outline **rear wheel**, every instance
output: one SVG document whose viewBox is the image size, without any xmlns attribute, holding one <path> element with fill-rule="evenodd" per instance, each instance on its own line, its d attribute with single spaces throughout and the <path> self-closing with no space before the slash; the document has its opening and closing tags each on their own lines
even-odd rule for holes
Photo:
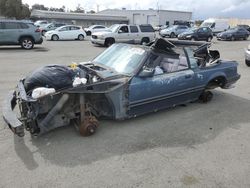
<svg viewBox="0 0 250 188">
<path fill-rule="evenodd" d="M 59 39 L 58 35 L 52 35 L 52 40 L 55 41 L 59 40 Z"/>
<path fill-rule="evenodd" d="M 192 36 L 190 40 L 192 41 L 195 41 L 195 38 L 193 37 Z"/>
<path fill-rule="evenodd" d="M 200 95 L 199 99 L 204 103 L 210 102 L 211 101 L 213 97 L 213 93 L 210 91 L 205 91 Z"/>
<path fill-rule="evenodd" d="M 78 37 L 78 40 L 82 41 L 83 39 L 84 41 L 84 37 L 81 33 Z"/>
<path fill-rule="evenodd" d="M 105 46 L 108 47 L 115 43 L 115 40 L 113 38 L 109 38 L 105 40 Z"/>
<path fill-rule="evenodd" d="M 20 42 L 22 48 L 28 50 L 32 49 L 34 45 L 34 43 L 33 39 L 28 37 L 25 37 L 21 39 Z"/>
<path fill-rule="evenodd" d="M 249 67 L 250 67 L 250 61 L 249 60 L 245 60 L 245 64 Z"/>
</svg>

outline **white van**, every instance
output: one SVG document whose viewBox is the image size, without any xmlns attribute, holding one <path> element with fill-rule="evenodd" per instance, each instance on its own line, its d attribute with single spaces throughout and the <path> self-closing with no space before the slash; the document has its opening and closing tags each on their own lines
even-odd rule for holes
<svg viewBox="0 0 250 188">
<path fill-rule="evenodd" d="M 204 20 L 204 21 L 201 25 L 201 27 L 207 27 L 211 28 L 211 29 L 215 35 L 216 32 L 217 33 L 224 31 L 230 28 L 230 24 L 229 26 L 228 21 L 227 19 L 222 19 L 211 18 Z"/>
</svg>

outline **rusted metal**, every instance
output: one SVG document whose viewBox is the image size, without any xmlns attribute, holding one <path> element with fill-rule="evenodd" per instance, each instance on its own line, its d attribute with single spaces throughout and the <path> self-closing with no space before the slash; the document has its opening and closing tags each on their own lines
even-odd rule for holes
<svg viewBox="0 0 250 188">
<path fill-rule="evenodd" d="M 98 122 L 96 118 L 95 117 L 91 115 L 87 115 L 86 117 L 85 115 L 84 121 L 80 123 L 79 127 L 79 131 L 82 136 L 89 136 L 95 133 L 98 126 Z"/>
</svg>

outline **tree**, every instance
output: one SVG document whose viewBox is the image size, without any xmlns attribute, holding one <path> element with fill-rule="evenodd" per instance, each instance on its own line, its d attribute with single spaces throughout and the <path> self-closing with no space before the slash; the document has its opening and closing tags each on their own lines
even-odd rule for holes
<svg viewBox="0 0 250 188">
<path fill-rule="evenodd" d="M 35 9 L 38 10 L 47 10 L 48 12 L 49 8 L 44 6 L 45 5 L 39 4 L 35 4 L 31 6 L 33 7 L 30 9 L 35 10 Z"/>
<path fill-rule="evenodd" d="M 22 0 L 0 0 L 0 11 L 1 15 L 2 15 L 9 18 L 13 18 L 20 19 L 29 18 L 30 14 L 29 6 L 26 4 L 27 5 L 22 4 Z"/>
<path fill-rule="evenodd" d="M 72 11 L 72 10 L 69 12 L 81 13 L 85 13 L 85 11 L 81 6 L 79 3 L 76 8 L 76 10 Z"/>
</svg>

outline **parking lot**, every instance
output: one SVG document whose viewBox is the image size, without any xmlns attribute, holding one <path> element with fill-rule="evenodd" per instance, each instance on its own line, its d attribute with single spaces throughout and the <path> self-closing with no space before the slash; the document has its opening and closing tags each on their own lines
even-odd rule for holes
<svg viewBox="0 0 250 188">
<path fill-rule="evenodd" d="M 81 137 L 73 126 L 66 127 L 55 130 L 39 138 L 33 138 L 27 133 L 24 138 L 15 137 L 1 118 L 0 120 L 0 187 L 115 187 L 211 187 L 220 188 L 250 187 L 250 87 L 249 83 L 250 77 L 250 68 L 245 65 L 244 58 L 244 50 L 250 41 L 218 41 L 214 38 L 212 48 L 220 50 L 222 59 L 231 59 L 239 62 L 238 70 L 242 78 L 236 83 L 235 88 L 228 90 L 217 89 L 213 91 L 214 97 L 210 103 L 204 104 L 198 102 L 123 121 L 117 121 L 105 120 L 101 121 L 97 133 L 90 137 Z M 75 62 L 88 61 L 107 48 L 93 46 L 89 40 L 83 41 L 44 41 L 43 45 L 38 45 L 32 50 L 26 51 L 18 47 L 0 47 L 0 108 L 7 92 L 14 88 L 18 80 L 34 69 L 47 64 L 61 64 L 65 65 Z"/>
</svg>

